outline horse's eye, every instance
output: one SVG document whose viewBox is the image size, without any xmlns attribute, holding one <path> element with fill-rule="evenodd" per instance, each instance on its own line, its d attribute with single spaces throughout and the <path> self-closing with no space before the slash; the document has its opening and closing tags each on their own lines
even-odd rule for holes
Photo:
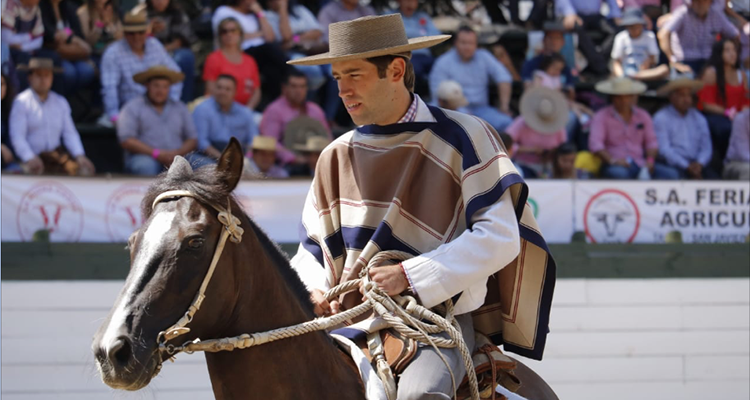
<svg viewBox="0 0 750 400">
<path fill-rule="evenodd" d="M 188 241 L 188 247 L 192 249 L 197 249 L 201 247 L 204 243 L 204 239 L 202 238 L 193 238 Z"/>
</svg>

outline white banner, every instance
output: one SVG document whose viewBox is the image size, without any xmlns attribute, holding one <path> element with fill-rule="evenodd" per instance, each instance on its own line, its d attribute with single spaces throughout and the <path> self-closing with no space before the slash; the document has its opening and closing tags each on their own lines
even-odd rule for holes
<svg viewBox="0 0 750 400">
<path fill-rule="evenodd" d="M 602 243 L 606 242 L 629 243 L 663 243 L 667 234 L 672 231 L 681 231 L 683 241 L 687 243 L 743 243 L 750 232 L 750 182 L 712 181 L 652 181 L 642 182 L 587 181 L 575 184 L 575 222 L 576 230 L 585 232 L 589 242 Z"/>
<path fill-rule="evenodd" d="M 585 231 L 590 242 L 624 242 L 661 243 L 668 232 L 675 230 L 682 232 L 684 242 L 743 242 L 750 231 L 750 182 L 707 182 L 642 182 L 529 180 L 529 201 L 545 238 L 550 243 L 569 243 L 574 231 Z M 141 223 L 140 202 L 150 182 L 148 178 L 86 178 L 6 176 L 2 177 L 2 241 L 30 241 L 37 230 L 46 229 L 50 231 L 50 240 L 56 242 L 124 242 Z M 276 241 L 282 243 L 297 243 L 300 215 L 309 186 L 310 180 L 242 181 L 235 192 L 247 213 Z"/>
</svg>

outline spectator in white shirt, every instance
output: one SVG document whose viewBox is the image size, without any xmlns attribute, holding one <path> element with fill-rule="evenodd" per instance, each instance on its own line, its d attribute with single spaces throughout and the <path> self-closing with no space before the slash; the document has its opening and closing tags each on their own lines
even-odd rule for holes
<svg viewBox="0 0 750 400">
<path fill-rule="evenodd" d="M 658 66 L 659 49 L 655 33 L 644 29 L 646 21 L 641 10 L 637 8 L 626 9 L 620 25 L 626 29 L 616 34 L 611 55 L 612 61 L 612 72 L 617 77 L 627 77 L 644 81 L 664 79 L 669 75 L 669 67 L 663 64 Z"/>
<path fill-rule="evenodd" d="M 10 116 L 10 136 L 12 147 L 22 163 L 23 171 L 30 174 L 40 174 L 45 173 L 75 175 L 92 175 L 95 171 L 93 164 L 85 155 L 81 139 L 72 121 L 70 107 L 65 98 L 51 91 L 53 80 L 54 65 L 52 59 L 42 58 L 31 58 L 28 65 L 23 68 L 29 70 L 28 76 L 30 88 L 20 93 L 14 101 Z"/>
</svg>

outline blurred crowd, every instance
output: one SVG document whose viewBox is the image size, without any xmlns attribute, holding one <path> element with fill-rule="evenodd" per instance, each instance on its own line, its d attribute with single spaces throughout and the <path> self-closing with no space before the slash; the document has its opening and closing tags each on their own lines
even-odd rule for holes
<svg viewBox="0 0 750 400">
<path fill-rule="evenodd" d="M 531 0 L 489 1 L 425 0 L 122 0 L 2 0 L 2 167 L 4 173 L 94 175 L 98 168 L 87 156 L 78 129 L 96 124 L 101 131 L 116 131 L 124 174 L 156 176 L 180 154 L 197 167 L 213 163 L 233 135 L 246 147 L 245 169 L 247 178 L 278 178 L 313 175 L 320 152 L 338 135 L 354 127 L 341 103 L 330 66 L 288 66 L 286 61 L 327 51 L 328 24 L 373 15 L 400 12 L 409 38 L 445 33 L 454 35 L 446 44 L 410 54 L 416 77 L 415 94 L 432 104 L 478 116 L 496 128 L 518 169 L 526 178 L 591 179 L 750 179 L 750 0 Z"/>
</svg>

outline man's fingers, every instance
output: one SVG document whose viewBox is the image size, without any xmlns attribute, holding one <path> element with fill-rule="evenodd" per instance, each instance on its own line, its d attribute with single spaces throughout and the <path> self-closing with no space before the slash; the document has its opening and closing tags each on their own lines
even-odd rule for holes
<svg viewBox="0 0 750 400">
<path fill-rule="evenodd" d="M 330 306 L 331 314 L 338 314 L 340 311 L 340 305 L 339 301 L 335 300 L 334 300 L 330 302 Z"/>
</svg>

